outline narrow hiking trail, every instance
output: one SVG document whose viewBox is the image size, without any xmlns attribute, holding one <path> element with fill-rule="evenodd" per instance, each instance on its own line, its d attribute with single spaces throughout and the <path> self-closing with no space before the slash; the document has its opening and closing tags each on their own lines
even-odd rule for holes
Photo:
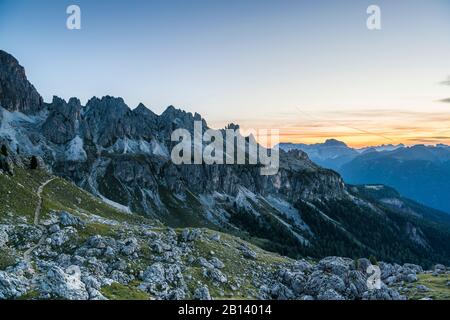
<svg viewBox="0 0 450 320">
<path fill-rule="evenodd" d="M 41 229 L 42 233 L 43 233 L 41 238 L 40 239 L 37 244 L 31 247 L 24 252 L 24 260 L 28 263 L 31 259 L 31 253 L 38 247 L 43 244 L 46 238 L 47 234 L 47 232 L 45 228 L 39 224 L 40 220 L 40 216 L 42 207 L 43 200 L 42 197 L 42 193 L 46 185 L 48 184 L 55 179 L 55 177 L 46 181 L 42 184 L 39 187 L 37 191 L 38 201 L 34 214 L 34 225 Z"/>
</svg>

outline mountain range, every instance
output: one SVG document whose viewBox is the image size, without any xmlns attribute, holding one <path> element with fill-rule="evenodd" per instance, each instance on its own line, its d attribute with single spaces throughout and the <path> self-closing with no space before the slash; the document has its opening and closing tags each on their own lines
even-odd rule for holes
<svg viewBox="0 0 450 320">
<path fill-rule="evenodd" d="M 202 121 L 204 131 L 209 126 L 203 117 L 170 106 L 159 116 L 142 104 L 131 110 L 120 97 L 91 98 L 84 106 L 77 97 L 66 100 L 56 97 L 47 104 L 26 77 L 25 70 L 14 57 L 0 50 L 0 299 L 67 299 L 71 300 L 140 299 L 242 299 L 359 300 L 448 299 L 448 272 L 444 264 L 450 264 L 450 215 L 420 204 L 401 195 L 394 189 L 380 184 L 360 185 L 346 184 L 339 174 L 312 161 L 306 152 L 299 150 L 280 151 L 280 167 L 277 175 L 261 176 L 259 165 L 175 165 L 171 160 L 171 133 L 180 127 L 193 133 L 195 121 Z M 369 286 L 372 265 L 378 265 L 380 272 L 380 286 L 375 290 Z M 336 141 L 328 141 L 334 151 L 348 149 Z M 250 141 L 251 137 L 245 137 L 247 151 Z M 238 129 L 238 125 L 231 124 L 227 128 Z M 347 156 L 354 152 L 346 150 Z"/>
<path fill-rule="evenodd" d="M 280 150 L 280 169 L 276 175 L 261 176 L 257 165 L 210 165 L 204 164 L 176 165 L 171 161 L 170 152 L 174 144 L 170 138 L 174 129 L 183 128 L 193 132 L 194 121 L 202 121 L 204 130 L 209 127 L 200 114 L 193 114 L 170 106 L 159 116 L 142 104 L 131 110 L 121 98 L 109 96 L 91 99 L 83 106 L 77 98 L 63 99 L 55 96 L 51 103 L 46 103 L 25 76 L 25 72 L 16 59 L 4 51 L 0 51 L 0 143 L 7 150 L 0 160 L 0 170 L 14 175 L 12 167 L 22 168 L 35 161 L 45 172 L 82 189 L 98 201 L 114 209 L 114 214 L 134 219 L 149 219 L 153 224 L 176 228 L 204 228 L 230 235 L 263 249 L 296 259 L 307 257 L 318 259 L 332 255 L 352 258 L 375 257 L 386 262 L 415 263 L 428 267 L 436 263 L 450 264 L 450 218 L 446 213 L 426 207 L 402 196 L 393 189 L 380 185 L 367 185 L 357 186 L 346 184 L 338 173 L 328 168 L 311 153 L 300 150 Z M 335 159 L 366 156 L 374 153 L 368 150 L 360 152 L 351 149 L 336 141 L 329 141 L 328 155 L 340 153 Z M 375 153 L 393 152 L 406 149 L 400 148 L 393 151 L 382 151 Z M 19 178 L 25 174 L 19 169 Z M 21 193 L 15 195 L 20 202 Z M 11 210 L 4 208 L 5 214 Z"/>
<path fill-rule="evenodd" d="M 358 149 L 348 147 L 345 143 L 332 139 L 323 143 L 309 145 L 303 144 L 281 144 L 280 147 L 285 150 L 301 150 L 307 153 L 312 160 L 323 167 L 332 169 L 341 174 L 347 184 L 382 184 L 395 188 L 404 196 L 415 200 L 425 205 L 450 213 L 450 155 L 450 147 L 441 143 L 435 146 L 417 145 L 409 146 L 401 145 L 387 145 Z"/>
</svg>

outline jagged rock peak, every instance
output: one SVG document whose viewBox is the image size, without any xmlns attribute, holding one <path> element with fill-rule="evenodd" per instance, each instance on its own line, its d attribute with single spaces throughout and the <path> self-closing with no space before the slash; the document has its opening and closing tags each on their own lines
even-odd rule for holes
<svg viewBox="0 0 450 320">
<path fill-rule="evenodd" d="M 185 114 L 187 113 L 183 110 L 175 108 L 173 105 L 171 105 L 166 108 L 166 110 L 160 115 L 162 116 L 166 116 L 180 114 Z"/>
<path fill-rule="evenodd" d="M 226 129 L 235 130 L 239 130 L 240 128 L 241 127 L 237 124 L 232 123 L 228 124 L 225 128 Z"/>
<path fill-rule="evenodd" d="M 104 104 L 108 103 L 115 104 L 125 104 L 125 103 L 122 97 L 116 97 L 108 95 L 99 98 L 95 96 L 90 99 L 89 100 L 87 104 L 87 105 L 100 104 Z"/>
<path fill-rule="evenodd" d="M 43 99 L 32 84 L 27 79 L 25 70 L 13 56 L 4 51 L 0 50 L 0 105 L 10 111 L 19 111 L 25 113 L 32 113 L 39 112 L 44 107 Z"/>
<path fill-rule="evenodd" d="M 71 97 L 68 102 L 69 105 L 76 106 L 80 106 L 81 108 L 81 103 L 79 99 L 75 97 Z"/>
<path fill-rule="evenodd" d="M 154 117 L 157 116 L 153 111 L 146 107 L 143 103 L 139 103 L 139 104 L 133 111 L 133 113 L 138 114 L 136 115 L 150 116 Z"/>
<path fill-rule="evenodd" d="M 82 107 L 79 99 L 73 97 L 67 102 L 63 99 L 57 96 L 53 96 L 52 103 L 48 104 L 48 108 L 50 111 L 49 119 L 57 114 L 61 114 L 68 119 L 72 119 L 79 116 L 80 111 Z"/>
<path fill-rule="evenodd" d="M 139 105 L 133 110 L 137 111 L 140 111 L 149 110 L 143 103 L 139 103 Z"/>
<path fill-rule="evenodd" d="M 182 128 L 191 129 L 193 126 L 194 121 L 202 121 L 203 128 L 207 128 L 207 124 L 200 114 L 196 113 L 192 114 L 191 112 L 183 111 L 185 110 L 175 108 L 172 104 L 160 115 L 160 121 L 162 125 L 168 125 L 175 122 L 177 126 Z"/>
<path fill-rule="evenodd" d="M 68 105 L 70 107 L 78 109 L 82 107 L 79 99 L 75 97 L 71 97 L 66 103 L 66 100 L 57 96 L 53 96 L 52 101 L 50 104 L 50 107 L 55 108 L 57 108 Z"/>
<path fill-rule="evenodd" d="M 163 117 L 178 117 L 178 116 L 183 118 L 187 117 L 192 118 L 195 120 L 200 121 L 202 120 L 202 116 L 200 114 L 196 113 L 193 114 L 184 110 L 176 108 L 172 105 L 171 105 L 166 108 L 166 110 L 160 115 Z"/>
<path fill-rule="evenodd" d="M 131 110 L 121 97 L 115 97 L 107 95 L 108 96 L 104 96 L 100 99 L 96 97 L 91 98 L 87 103 L 85 107 L 89 110 L 97 110 L 102 113 L 106 113 L 111 116 L 116 117 L 120 117 Z"/>
<path fill-rule="evenodd" d="M 51 142 L 58 144 L 64 144 L 76 137 L 78 125 L 77 123 L 80 119 L 80 112 L 82 107 L 79 99 L 75 98 L 70 98 L 68 102 L 61 98 L 53 95 L 52 103 L 47 106 L 50 112 L 49 115 L 42 126 L 42 132 Z"/>
</svg>

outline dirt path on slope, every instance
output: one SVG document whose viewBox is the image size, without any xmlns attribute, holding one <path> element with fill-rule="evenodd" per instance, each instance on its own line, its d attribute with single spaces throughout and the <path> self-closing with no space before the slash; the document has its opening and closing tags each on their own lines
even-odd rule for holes
<svg viewBox="0 0 450 320">
<path fill-rule="evenodd" d="M 38 227 L 43 232 L 42 236 L 36 245 L 33 246 L 24 252 L 24 260 L 28 263 L 31 259 L 31 253 L 38 247 L 44 243 L 47 235 L 47 231 L 45 227 L 44 227 L 39 224 L 42 205 L 43 200 L 42 199 L 42 193 L 45 186 L 55 179 L 56 178 L 51 178 L 40 185 L 37 191 L 38 201 L 38 203 L 35 209 L 34 218 L 34 225 Z"/>
</svg>

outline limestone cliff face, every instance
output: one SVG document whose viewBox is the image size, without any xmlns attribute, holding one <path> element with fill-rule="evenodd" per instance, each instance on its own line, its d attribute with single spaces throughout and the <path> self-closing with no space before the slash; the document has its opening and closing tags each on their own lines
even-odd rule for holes
<svg viewBox="0 0 450 320">
<path fill-rule="evenodd" d="M 81 105 L 79 99 L 73 98 L 67 102 L 60 98 L 54 97 L 52 102 L 48 107 L 49 111 L 49 115 L 42 126 L 42 132 L 45 137 L 55 144 L 64 144 L 74 139 L 79 129 L 81 117 Z"/>
<path fill-rule="evenodd" d="M 43 106 L 43 100 L 32 84 L 26 78 L 25 70 L 12 55 L 0 50 L 0 106 L 10 111 L 19 111 L 25 113 L 32 113 L 40 111 Z"/>
<path fill-rule="evenodd" d="M 136 117 L 137 112 L 144 112 L 143 105 L 139 111 L 122 108 L 114 109 L 107 113 L 103 104 L 95 105 L 89 104 L 80 120 L 80 126 L 86 129 L 79 134 L 83 139 L 85 149 L 87 153 L 87 160 L 75 162 L 68 165 L 66 160 L 55 161 L 54 168 L 57 173 L 70 178 L 88 189 L 103 190 L 108 198 L 141 212 L 143 207 L 151 207 L 159 196 L 162 187 L 184 198 L 190 192 L 197 194 L 210 194 L 216 192 L 235 196 L 242 187 L 262 196 L 275 195 L 294 202 L 300 199 L 337 198 L 345 197 L 345 187 L 343 181 L 335 172 L 321 168 L 310 161 L 304 152 L 297 151 L 280 153 L 280 171 L 274 176 L 261 176 L 259 166 L 245 165 L 174 165 L 169 157 L 171 146 L 170 135 L 173 129 L 184 126 L 192 131 L 194 119 L 201 119 L 200 115 L 192 115 L 180 110 L 176 111 L 168 111 L 159 117 L 147 111 Z M 69 141 L 76 134 L 72 133 L 62 140 Z"/>
<path fill-rule="evenodd" d="M 3 107 L 10 111 L 29 113 L 45 109 L 44 115 L 15 122 L 7 123 L 13 131 L 12 143 L 16 143 L 24 153 L 35 154 L 46 160 L 56 174 L 70 179 L 96 195 L 109 199 L 138 213 L 160 217 L 174 209 L 171 200 L 185 200 L 192 196 L 196 197 L 196 205 L 201 205 L 197 199 L 206 195 L 221 194 L 233 199 L 241 197 L 243 189 L 251 196 L 265 197 L 272 196 L 294 203 L 299 200 L 311 201 L 317 199 L 336 199 L 346 197 L 345 185 L 338 174 L 315 165 L 302 151 L 280 152 L 280 171 L 274 176 L 262 176 L 257 165 L 174 165 L 170 158 L 170 151 L 174 144 L 171 140 L 172 131 L 181 127 L 193 133 L 195 121 L 202 121 L 203 131 L 208 128 L 206 121 L 197 113 L 193 114 L 170 106 L 159 116 L 141 104 L 133 110 L 128 107 L 122 98 L 107 96 L 101 98 L 93 97 L 84 107 L 76 97 L 67 101 L 55 96 L 50 104 L 42 104 L 42 99 L 26 78 L 24 70 L 12 56 L 2 52 L 0 56 L 2 64 L 0 70 L 2 90 L 1 99 Z M 238 129 L 238 125 L 232 125 L 228 128 Z"/>
</svg>

